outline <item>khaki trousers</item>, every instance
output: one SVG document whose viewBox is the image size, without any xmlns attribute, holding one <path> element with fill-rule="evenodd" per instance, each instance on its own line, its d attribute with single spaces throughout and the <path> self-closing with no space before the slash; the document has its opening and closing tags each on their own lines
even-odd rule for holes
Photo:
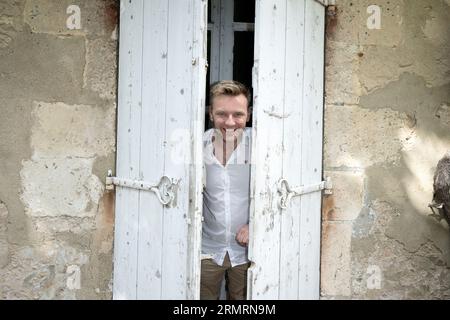
<svg viewBox="0 0 450 320">
<path fill-rule="evenodd" d="M 228 254 L 227 252 L 222 266 L 215 263 L 213 259 L 204 259 L 201 263 L 201 283 L 200 300 L 218 300 L 219 298 L 222 280 L 226 274 L 228 293 L 228 300 L 246 300 L 247 278 L 247 271 L 251 263 L 247 263 L 233 267 L 231 265 Z"/>
</svg>

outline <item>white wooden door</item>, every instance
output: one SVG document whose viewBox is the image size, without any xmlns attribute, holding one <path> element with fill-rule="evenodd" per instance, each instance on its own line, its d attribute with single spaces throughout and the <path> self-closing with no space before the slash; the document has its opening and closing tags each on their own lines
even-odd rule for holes
<svg viewBox="0 0 450 320">
<path fill-rule="evenodd" d="M 204 119 L 204 92 L 206 76 L 206 0 L 121 0 L 119 56 L 118 126 L 117 133 L 117 178 L 157 183 L 163 175 L 178 181 L 176 202 L 169 206 L 164 206 L 158 199 L 155 193 L 121 186 L 116 186 L 116 216 L 115 225 L 113 299 L 199 299 L 200 267 L 202 162 L 201 153 L 201 141 Z"/>
<path fill-rule="evenodd" d="M 253 80 L 254 94 L 254 129 L 251 190 L 250 231 L 252 237 L 249 247 L 249 258 L 253 263 L 249 270 L 248 285 L 248 299 L 319 299 L 319 273 L 321 206 L 321 192 L 315 192 L 292 198 L 286 209 L 282 210 L 279 205 L 280 195 L 277 190 L 277 183 L 283 177 L 291 187 L 314 185 L 322 181 L 322 140 L 324 49 L 324 6 L 315 0 L 256 0 L 255 41 L 255 59 Z"/>
</svg>

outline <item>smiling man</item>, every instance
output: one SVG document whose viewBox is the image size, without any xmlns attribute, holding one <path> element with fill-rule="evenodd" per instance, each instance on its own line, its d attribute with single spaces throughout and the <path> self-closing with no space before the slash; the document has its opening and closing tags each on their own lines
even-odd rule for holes
<svg viewBox="0 0 450 320">
<path fill-rule="evenodd" d="M 250 264 L 247 255 L 247 249 L 249 238 L 249 213 L 251 138 L 251 128 L 244 127 L 250 116 L 250 92 L 244 85 L 236 81 L 220 81 L 212 86 L 210 90 L 210 104 L 209 115 L 214 128 L 205 132 L 203 139 L 206 176 L 204 190 L 202 248 L 201 283 L 200 299 L 218 299 L 222 280 L 226 275 L 228 290 L 228 298 L 232 300 L 246 300 L 247 270 Z"/>
</svg>

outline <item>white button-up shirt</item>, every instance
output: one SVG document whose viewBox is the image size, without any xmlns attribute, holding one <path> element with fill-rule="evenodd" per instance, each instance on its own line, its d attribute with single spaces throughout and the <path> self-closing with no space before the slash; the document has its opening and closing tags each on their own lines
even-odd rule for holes
<svg viewBox="0 0 450 320">
<path fill-rule="evenodd" d="M 203 257 L 211 257 L 218 265 L 222 265 L 227 251 L 232 266 L 248 263 L 247 254 L 247 247 L 240 246 L 235 238 L 241 227 L 249 223 L 250 185 L 251 136 L 251 128 L 245 128 L 240 142 L 224 166 L 219 162 L 214 154 L 214 146 L 212 140 L 214 129 L 207 130 L 203 136 L 203 144 L 205 173 L 203 205 L 202 252 Z"/>
</svg>

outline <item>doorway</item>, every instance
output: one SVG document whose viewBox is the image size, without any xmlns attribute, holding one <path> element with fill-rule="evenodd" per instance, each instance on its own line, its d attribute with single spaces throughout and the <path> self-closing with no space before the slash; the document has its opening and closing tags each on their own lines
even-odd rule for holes
<svg viewBox="0 0 450 320">
<path fill-rule="evenodd" d="M 253 96 L 252 83 L 252 74 L 254 59 L 254 34 L 255 12 L 255 0 L 244 1 L 228 0 L 208 0 L 208 21 L 207 44 L 207 60 L 209 66 L 207 70 L 205 100 L 206 98 L 205 119 L 205 130 L 211 129 L 213 125 L 208 115 L 210 103 L 209 98 L 209 92 L 211 85 L 220 80 L 235 80 L 243 84 L 250 90 L 251 96 Z M 225 279 L 222 281 L 220 299 L 225 301 L 227 294 Z M 252 115 L 246 125 L 246 127 L 252 127 Z M 252 104 L 252 97 L 249 102 L 250 107 Z"/>
<path fill-rule="evenodd" d="M 208 22 L 207 45 L 207 58 L 208 64 L 205 96 L 206 102 L 206 106 L 209 106 L 209 90 L 211 85 L 216 82 L 222 80 L 235 80 L 244 84 L 250 91 L 253 97 L 252 80 L 252 71 L 254 60 L 254 34 L 255 12 L 255 0 L 244 1 L 228 0 L 208 0 Z M 211 128 L 213 124 L 209 122 L 208 107 L 204 109 L 206 113 L 205 120 L 205 130 Z M 252 127 L 252 116 L 245 126 Z"/>
<path fill-rule="evenodd" d="M 116 187 L 113 299 L 198 299 L 200 279 L 202 184 L 202 135 L 205 128 L 205 107 L 210 83 L 222 79 L 237 79 L 253 90 L 253 119 L 246 125 L 253 126 L 252 153 L 249 260 L 253 261 L 248 274 L 248 299 L 318 299 L 319 291 L 321 192 L 322 182 L 324 31 L 324 2 L 317 0 L 261 0 L 249 1 L 215 0 L 206 1 L 190 0 L 132 0 L 121 2 L 118 85 L 117 156 L 115 177 L 108 177 Z"/>
</svg>

